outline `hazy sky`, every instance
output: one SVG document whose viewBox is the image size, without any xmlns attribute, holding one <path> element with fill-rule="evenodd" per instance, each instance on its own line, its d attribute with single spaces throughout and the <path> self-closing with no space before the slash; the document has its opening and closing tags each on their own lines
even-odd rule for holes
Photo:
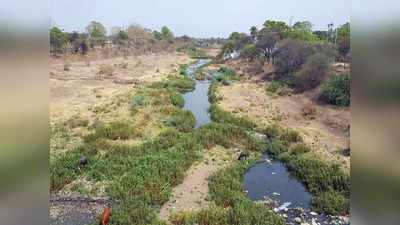
<svg viewBox="0 0 400 225">
<path fill-rule="evenodd" d="M 227 37 L 232 31 L 247 32 L 252 25 L 260 27 L 266 19 L 281 20 L 287 23 L 308 20 L 312 22 L 314 30 L 327 29 L 327 24 L 332 22 L 336 25 L 342 24 L 350 20 L 350 5 L 348 0 L 325 1 L 319 0 L 277 0 L 271 1 L 263 0 L 147 0 L 135 1 L 131 0 L 53 0 L 51 4 L 51 18 L 53 23 L 67 31 L 75 30 L 82 31 L 91 20 L 100 21 L 109 31 L 112 26 L 127 26 L 133 23 L 138 23 L 147 28 L 159 30 L 165 24 L 178 36 L 185 34 L 195 37 Z"/>
</svg>

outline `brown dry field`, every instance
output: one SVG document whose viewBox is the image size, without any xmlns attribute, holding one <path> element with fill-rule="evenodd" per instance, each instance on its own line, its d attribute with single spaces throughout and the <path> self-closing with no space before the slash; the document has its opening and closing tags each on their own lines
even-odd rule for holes
<svg viewBox="0 0 400 225">
<path fill-rule="evenodd" d="M 175 53 L 168 54 L 147 55 L 124 58 L 116 58 L 92 61 L 88 67 L 84 61 L 79 61 L 71 62 L 70 71 L 64 71 L 64 63 L 57 60 L 50 64 L 50 120 L 52 124 L 59 121 L 63 121 L 78 113 L 91 119 L 95 116 L 92 109 L 108 101 L 113 97 L 126 94 L 143 84 L 162 80 L 166 77 L 168 72 L 182 64 L 193 61 L 189 57 L 183 54 Z M 105 76 L 100 77 L 98 74 L 102 65 L 106 65 L 115 69 L 112 76 Z M 128 84 L 114 83 L 117 82 L 135 82 L 132 84 Z M 122 68 L 123 63 L 127 63 L 127 68 Z"/>
<path fill-rule="evenodd" d="M 265 64 L 263 70 L 265 71 L 256 75 L 251 71 L 252 65 L 239 59 L 240 60 L 231 60 L 224 63 L 211 65 L 208 69 L 214 69 L 224 66 L 234 68 L 238 73 L 241 78 L 240 81 L 235 81 L 229 86 L 221 86 L 217 92 L 219 96 L 222 96 L 222 101 L 218 104 L 224 109 L 230 111 L 239 116 L 246 116 L 259 124 L 263 124 L 276 123 L 299 131 L 306 143 L 312 146 L 312 151 L 307 156 L 341 164 L 349 171 L 350 167 L 350 157 L 344 155 L 343 151 L 349 144 L 349 140 L 346 136 L 345 130 L 350 121 L 350 107 L 339 107 L 331 105 L 321 105 L 316 99 L 319 89 L 317 89 L 299 94 L 292 94 L 285 96 L 280 96 L 276 94 L 267 94 L 266 89 L 270 83 L 264 80 L 274 69 L 272 65 Z M 334 64 L 332 70 L 335 74 L 343 72 L 343 64 Z M 306 107 L 315 110 L 314 118 L 312 119 L 304 114 Z M 346 71 L 348 72 L 349 66 L 347 65 Z"/>
</svg>

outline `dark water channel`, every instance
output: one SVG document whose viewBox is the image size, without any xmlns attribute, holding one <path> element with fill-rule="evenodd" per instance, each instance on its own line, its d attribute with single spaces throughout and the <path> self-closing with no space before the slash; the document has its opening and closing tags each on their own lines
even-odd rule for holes
<svg viewBox="0 0 400 225">
<path fill-rule="evenodd" d="M 252 200 L 263 200 L 267 198 L 278 201 L 280 206 L 285 206 L 292 208 L 300 207 L 304 209 L 309 209 L 312 196 L 306 189 L 304 185 L 291 176 L 286 167 L 279 161 L 274 160 L 269 157 L 268 154 L 264 154 L 265 161 L 257 164 L 246 173 L 243 178 L 243 186 L 248 192 L 247 197 Z"/>
</svg>

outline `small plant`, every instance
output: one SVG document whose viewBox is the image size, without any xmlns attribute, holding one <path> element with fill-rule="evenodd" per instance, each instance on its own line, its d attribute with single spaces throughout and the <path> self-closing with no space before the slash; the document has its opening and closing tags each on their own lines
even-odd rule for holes
<svg viewBox="0 0 400 225">
<path fill-rule="evenodd" d="M 271 93 L 275 93 L 278 89 L 284 86 L 284 84 L 280 82 L 274 81 L 267 87 L 266 91 Z"/>
<path fill-rule="evenodd" d="M 290 145 L 289 152 L 296 155 L 297 155 L 306 153 L 310 151 L 310 147 L 304 143 L 296 143 L 291 146 Z"/>
<path fill-rule="evenodd" d="M 137 107 L 146 105 L 150 102 L 149 101 L 148 97 L 147 97 L 143 95 L 138 95 L 133 98 L 132 99 L 130 103 L 132 109 L 137 108 Z"/>
<path fill-rule="evenodd" d="M 84 119 L 79 116 L 80 115 L 75 115 L 65 122 L 65 125 L 67 125 L 71 128 L 83 127 L 87 127 L 89 123 L 89 121 L 88 119 Z"/>
</svg>

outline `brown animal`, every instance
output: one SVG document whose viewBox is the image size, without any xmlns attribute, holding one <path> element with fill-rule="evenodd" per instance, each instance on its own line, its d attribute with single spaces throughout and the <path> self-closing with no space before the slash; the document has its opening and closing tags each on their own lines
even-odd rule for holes
<svg viewBox="0 0 400 225">
<path fill-rule="evenodd" d="M 111 208 L 106 208 L 103 213 L 101 217 L 100 224 L 98 225 L 107 225 L 108 222 L 111 214 L 110 209 Z"/>
</svg>

